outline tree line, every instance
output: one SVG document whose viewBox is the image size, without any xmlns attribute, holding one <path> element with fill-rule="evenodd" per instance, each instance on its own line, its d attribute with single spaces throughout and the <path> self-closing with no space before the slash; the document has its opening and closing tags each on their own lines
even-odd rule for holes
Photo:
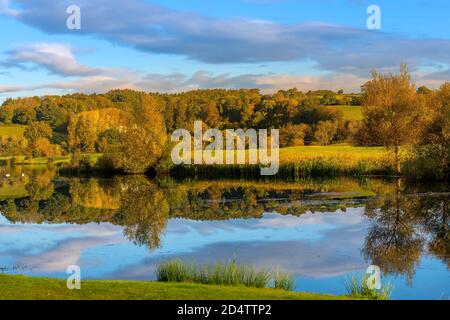
<svg viewBox="0 0 450 320">
<path fill-rule="evenodd" d="M 386 146 L 392 148 L 399 172 L 402 147 L 414 145 L 418 161 L 409 164 L 409 168 L 424 167 L 430 158 L 439 163 L 442 169 L 448 171 L 449 153 L 449 125 L 450 83 L 444 83 L 438 90 L 431 90 L 425 87 L 415 88 L 406 69 L 403 65 L 399 74 L 381 74 L 374 72 L 371 80 L 363 85 L 361 94 L 344 94 L 342 90 L 336 92 L 325 90 L 302 92 L 296 89 L 281 90 L 273 94 L 263 94 L 257 89 L 226 90 L 222 89 L 198 90 L 174 94 L 141 92 L 130 90 L 113 90 L 104 94 L 73 94 L 62 96 L 29 97 L 6 100 L 0 108 L 0 122 L 4 124 L 18 124 L 27 126 L 23 137 L 2 137 L 0 143 L 0 155 L 20 155 L 53 157 L 66 154 L 98 152 L 115 156 L 107 158 L 108 165 L 119 167 L 129 172 L 141 172 L 153 166 L 163 157 L 169 142 L 168 135 L 177 128 L 193 129 L 193 122 L 200 119 L 208 127 L 222 129 L 249 128 L 280 129 L 280 147 L 316 144 L 325 145 L 344 142 L 364 146 Z M 347 120 L 338 108 L 326 108 L 333 105 L 363 105 L 363 121 Z"/>
</svg>

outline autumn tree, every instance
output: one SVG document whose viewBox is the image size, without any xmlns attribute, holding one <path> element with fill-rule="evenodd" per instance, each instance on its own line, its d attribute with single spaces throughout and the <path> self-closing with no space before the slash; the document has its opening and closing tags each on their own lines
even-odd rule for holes
<svg viewBox="0 0 450 320">
<path fill-rule="evenodd" d="M 402 65 L 399 74 L 381 74 L 374 71 L 372 74 L 372 80 L 364 84 L 362 88 L 363 94 L 363 125 L 362 129 L 372 145 L 383 145 L 393 150 L 394 154 L 395 165 L 397 173 L 400 173 L 400 148 L 405 145 L 411 144 L 416 142 L 422 131 L 424 126 L 423 120 L 424 114 L 424 100 L 416 92 L 414 85 L 411 83 L 410 76 L 405 65 Z"/>
<path fill-rule="evenodd" d="M 167 139 L 167 135 L 163 117 L 159 110 L 157 102 L 147 95 L 142 95 L 138 104 L 133 107 L 131 124 L 121 132 L 120 139 L 116 161 L 116 164 L 127 173 L 143 173 L 156 165 L 163 155 L 164 147 Z"/>
<path fill-rule="evenodd" d="M 26 125 L 36 120 L 36 113 L 34 109 L 29 107 L 19 107 L 21 108 L 17 108 L 14 112 L 14 115 L 12 121 L 13 123 Z"/>
<path fill-rule="evenodd" d="M 422 119 L 428 123 L 422 135 L 418 144 L 412 149 L 412 157 L 409 157 L 405 163 L 404 172 L 408 177 L 418 179 L 431 179 L 447 180 L 450 175 L 450 83 L 444 83 L 438 90 L 427 94 L 426 98 L 427 104 L 427 110 Z"/>
<path fill-rule="evenodd" d="M 24 136 L 28 141 L 31 147 L 32 146 L 34 145 L 38 139 L 42 138 L 51 139 L 53 135 L 53 133 L 52 128 L 45 122 L 39 121 L 31 123 L 29 126 L 28 125 L 24 133 Z"/>
<path fill-rule="evenodd" d="M 384 274 L 405 275 L 408 281 L 411 281 L 421 257 L 426 239 L 417 227 L 419 220 L 417 213 L 416 208 L 410 198 L 403 195 L 402 193 L 400 180 L 397 180 L 393 192 L 380 199 L 374 199 L 367 204 L 364 213 L 370 220 L 370 225 L 368 233 L 366 237 L 363 250 L 364 257 L 380 267 Z"/>
<path fill-rule="evenodd" d="M 119 130 L 121 128 L 129 125 L 131 117 L 129 113 L 115 108 L 106 108 L 95 110 L 82 112 L 71 116 L 69 119 L 68 128 L 68 139 L 69 145 L 72 149 L 76 149 L 87 152 L 92 152 L 96 151 L 96 144 L 99 140 L 99 135 L 111 129 Z"/>
<path fill-rule="evenodd" d="M 220 118 L 220 114 L 215 101 L 210 101 L 204 108 L 203 112 L 204 114 L 204 120 L 209 127 L 213 128 L 217 128 L 219 124 Z"/>
<path fill-rule="evenodd" d="M 280 147 L 299 146 L 303 146 L 305 143 L 305 137 L 310 134 L 311 128 L 306 124 L 301 124 L 297 125 L 289 125 L 280 129 Z"/>
<path fill-rule="evenodd" d="M 122 190 L 125 190 L 122 195 L 122 204 L 119 210 L 119 216 L 123 217 L 121 222 L 124 226 L 124 232 L 125 236 L 138 245 L 145 245 L 149 250 L 153 250 L 159 247 L 161 235 L 164 231 L 169 217 L 170 207 L 165 196 L 164 192 L 144 176 L 129 176 L 122 179 Z"/>
<path fill-rule="evenodd" d="M 326 121 L 321 121 L 317 124 L 314 135 L 315 139 L 321 144 L 327 146 L 333 139 L 337 131 L 337 124 L 332 121 L 328 120 Z"/>
<path fill-rule="evenodd" d="M 50 140 L 53 136 L 53 132 L 50 126 L 45 122 L 40 121 L 38 122 L 33 122 L 28 126 L 24 133 L 24 137 L 27 139 L 29 147 L 33 156 L 43 156 L 50 157 L 61 154 L 59 146 L 51 144 Z"/>
</svg>

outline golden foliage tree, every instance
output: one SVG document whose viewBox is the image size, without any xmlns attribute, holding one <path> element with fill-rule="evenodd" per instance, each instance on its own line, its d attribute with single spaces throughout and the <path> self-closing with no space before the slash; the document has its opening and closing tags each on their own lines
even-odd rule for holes
<svg viewBox="0 0 450 320">
<path fill-rule="evenodd" d="M 68 126 L 68 142 L 70 147 L 87 152 L 95 152 L 95 144 L 98 139 L 99 134 L 112 128 L 119 129 L 129 125 L 130 119 L 130 115 L 126 112 L 116 108 L 105 108 L 83 112 L 70 116 Z"/>
<path fill-rule="evenodd" d="M 156 165 L 163 155 L 164 148 L 167 138 L 167 134 L 163 117 L 158 108 L 158 104 L 154 99 L 147 95 L 142 95 L 139 102 L 132 110 L 132 120 L 131 125 L 121 132 L 120 137 L 120 141 L 117 154 L 116 165 L 128 173 L 143 173 Z"/>
<path fill-rule="evenodd" d="M 425 103 L 423 95 L 417 94 L 414 86 L 411 82 L 409 74 L 405 65 L 402 65 L 399 74 L 381 74 L 374 71 L 372 74 L 372 80 L 364 84 L 362 88 L 363 94 L 363 114 L 364 116 L 362 129 L 366 138 L 371 145 L 382 145 L 393 149 L 395 159 L 396 171 L 400 172 L 400 146 L 411 144 L 417 141 L 424 128 Z"/>
<path fill-rule="evenodd" d="M 333 121 L 329 120 L 325 121 L 321 121 L 317 124 L 316 129 L 314 135 L 315 139 L 321 144 L 326 146 L 330 144 L 337 132 L 337 123 Z"/>
</svg>

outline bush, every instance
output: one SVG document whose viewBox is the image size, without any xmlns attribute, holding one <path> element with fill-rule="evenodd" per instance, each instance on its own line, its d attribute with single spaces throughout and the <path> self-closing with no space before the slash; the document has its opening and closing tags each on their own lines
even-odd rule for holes
<svg viewBox="0 0 450 320">
<path fill-rule="evenodd" d="M 163 151 L 161 158 L 160 158 L 155 167 L 156 172 L 159 174 L 165 174 L 170 173 L 171 170 L 174 166 L 174 164 L 171 157 L 171 153 L 172 149 L 175 144 L 173 142 L 169 141 L 165 144 Z"/>
<path fill-rule="evenodd" d="M 105 153 L 99 158 L 97 164 L 96 162 L 96 167 L 102 171 L 109 172 L 117 171 L 117 161 L 116 156 L 112 153 Z"/>
<path fill-rule="evenodd" d="M 297 125 L 289 125 L 281 129 L 280 130 L 280 147 L 299 146 L 303 146 L 305 143 L 305 137 L 310 134 L 311 128 L 306 124 L 301 124 Z"/>
<path fill-rule="evenodd" d="M 449 180 L 450 164 L 450 149 L 437 144 L 435 145 L 419 146 L 415 147 L 410 158 L 405 161 L 402 165 L 402 172 L 408 179 L 419 180 Z"/>
</svg>

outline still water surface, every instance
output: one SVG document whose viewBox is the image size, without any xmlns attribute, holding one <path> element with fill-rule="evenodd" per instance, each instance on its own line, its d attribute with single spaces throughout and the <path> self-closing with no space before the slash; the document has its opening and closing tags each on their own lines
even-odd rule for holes
<svg viewBox="0 0 450 320">
<path fill-rule="evenodd" d="M 113 178 L 109 179 L 57 177 L 51 170 L 31 171 L 19 169 L 9 177 L 0 178 L 0 272 L 6 273 L 65 278 L 67 265 L 80 265 L 83 279 L 127 279 L 150 280 L 155 278 L 154 267 L 161 260 L 175 258 L 196 262 L 211 262 L 235 259 L 241 263 L 284 269 L 296 277 L 296 290 L 340 294 L 346 294 L 344 283 L 352 273 L 361 274 L 371 263 L 381 267 L 383 283 L 390 281 L 394 288 L 392 299 L 448 299 L 450 295 L 449 191 L 445 185 L 413 186 L 397 180 L 339 178 L 330 180 L 307 180 L 295 182 L 215 181 L 177 182 L 169 180 L 151 180 L 141 176 Z"/>
</svg>

